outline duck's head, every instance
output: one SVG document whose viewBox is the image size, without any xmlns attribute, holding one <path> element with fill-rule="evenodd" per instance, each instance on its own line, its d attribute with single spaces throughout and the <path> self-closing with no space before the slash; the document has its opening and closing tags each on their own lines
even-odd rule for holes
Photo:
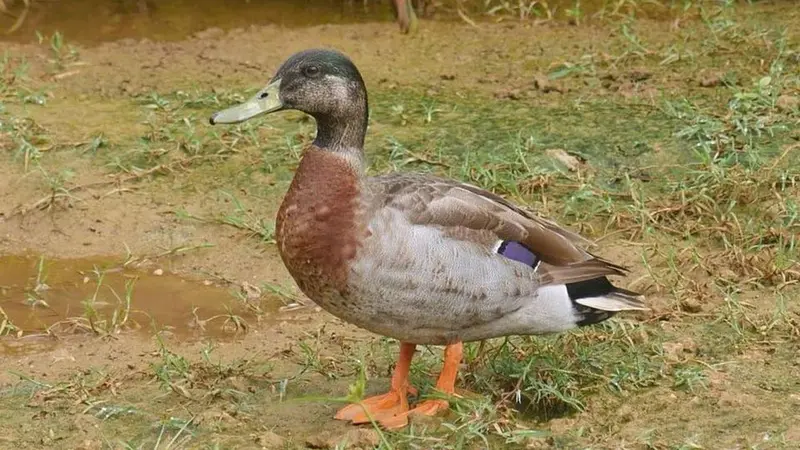
<svg viewBox="0 0 800 450">
<path fill-rule="evenodd" d="M 341 53 L 331 50 L 311 49 L 294 54 L 284 62 L 266 86 L 250 99 L 243 103 L 213 114 L 210 119 L 211 125 L 237 123 L 263 114 L 292 109 L 304 112 L 314 117 L 317 123 L 317 136 L 313 144 L 319 147 L 332 150 L 361 149 L 366 130 L 368 110 L 366 89 L 361 75 L 351 60 Z"/>
</svg>

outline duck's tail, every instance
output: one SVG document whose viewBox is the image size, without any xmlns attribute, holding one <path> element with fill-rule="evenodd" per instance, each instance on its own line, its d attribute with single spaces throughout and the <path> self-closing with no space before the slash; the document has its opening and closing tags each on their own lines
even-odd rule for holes
<svg viewBox="0 0 800 450">
<path fill-rule="evenodd" d="M 603 321 L 622 311 L 635 310 L 650 310 L 644 303 L 642 294 L 614 286 L 605 276 L 588 280 L 566 284 L 566 290 L 574 309 L 581 317 L 578 323 L 579 326 L 589 325 Z"/>
</svg>

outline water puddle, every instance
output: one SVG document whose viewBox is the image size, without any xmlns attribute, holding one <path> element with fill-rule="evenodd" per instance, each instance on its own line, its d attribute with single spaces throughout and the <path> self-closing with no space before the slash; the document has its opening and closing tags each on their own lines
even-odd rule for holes
<svg viewBox="0 0 800 450">
<path fill-rule="evenodd" d="M 16 28 L 10 35 L 2 35 L 0 39 L 22 42 L 34 41 L 37 32 L 48 37 L 58 30 L 68 41 L 89 44 L 126 38 L 148 38 L 154 40 L 178 40 L 197 32 L 213 27 L 225 29 L 270 24 L 291 27 L 376 21 L 392 21 L 394 18 L 390 1 L 318 0 L 287 1 L 283 0 L 161 0 L 157 1 L 141 0 L 79 0 L 48 2 L 27 2 L 6 0 L 12 14 L 0 14 L 0 31 Z M 24 13 L 23 22 L 16 23 Z"/>
<path fill-rule="evenodd" d="M 224 338 L 241 329 L 239 319 L 253 324 L 256 316 L 233 294 L 233 290 L 217 286 L 208 282 L 189 280 L 156 269 L 148 271 L 123 266 L 120 262 L 107 259 L 66 259 L 48 260 L 33 256 L 0 256 L 0 354 L 15 355 L 39 351 L 53 346 L 51 335 L 76 334 L 102 335 L 139 330 L 149 334 L 166 331 L 181 337 L 207 337 Z M 271 305 L 259 304 L 263 311 L 277 311 L 283 303 L 276 299 Z"/>
</svg>

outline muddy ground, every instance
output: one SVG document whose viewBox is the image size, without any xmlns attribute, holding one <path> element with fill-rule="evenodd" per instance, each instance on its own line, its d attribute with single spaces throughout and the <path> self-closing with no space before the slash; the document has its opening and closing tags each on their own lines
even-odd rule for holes
<svg viewBox="0 0 800 450">
<path fill-rule="evenodd" d="M 0 70 L 0 222 L 0 448 L 428 448 L 797 448 L 800 444 L 800 319 L 797 253 L 799 180 L 800 13 L 789 2 L 691 8 L 651 20 L 626 10 L 582 21 L 525 19 L 424 20 L 418 34 L 403 37 L 389 21 L 290 28 L 273 25 L 209 28 L 176 41 L 131 37 L 98 43 L 48 33 L 40 42 L 4 42 Z M 432 171 L 482 185 L 585 233 L 599 243 L 596 252 L 630 267 L 633 273 L 619 284 L 645 292 L 652 312 L 616 318 L 603 326 L 552 337 L 514 339 L 469 346 L 459 384 L 471 392 L 443 418 L 414 422 L 409 429 L 392 433 L 335 422 L 331 416 L 364 372 L 368 394 L 386 389 L 398 344 L 336 320 L 300 294 L 277 257 L 270 226 L 303 147 L 314 136 L 313 122 L 293 112 L 229 128 L 208 127 L 208 114 L 254 93 L 285 58 L 298 50 L 320 46 L 338 48 L 356 61 L 370 91 L 371 117 L 367 149 L 374 173 L 395 170 Z M 438 371 L 440 348 L 421 349 L 413 380 L 427 393 Z"/>
</svg>

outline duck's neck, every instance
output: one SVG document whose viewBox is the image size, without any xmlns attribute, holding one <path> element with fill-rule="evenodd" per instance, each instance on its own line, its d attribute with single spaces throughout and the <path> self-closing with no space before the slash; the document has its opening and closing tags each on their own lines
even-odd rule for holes
<svg viewBox="0 0 800 450">
<path fill-rule="evenodd" d="M 354 115 L 346 118 L 335 118 L 328 116 L 316 117 L 317 129 L 317 133 L 313 144 L 319 148 L 336 152 L 340 151 L 356 149 L 363 149 L 366 130 L 367 126 L 366 122 L 366 118 L 359 115 Z"/>
<path fill-rule="evenodd" d="M 363 151 L 368 119 L 368 110 L 365 96 L 357 101 L 352 103 L 345 109 L 339 111 L 335 114 L 318 114 L 314 115 L 317 127 L 317 133 L 313 145 L 322 150 L 329 151 L 343 157 L 360 172 L 363 168 L 364 162 L 364 155 Z"/>
</svg>

